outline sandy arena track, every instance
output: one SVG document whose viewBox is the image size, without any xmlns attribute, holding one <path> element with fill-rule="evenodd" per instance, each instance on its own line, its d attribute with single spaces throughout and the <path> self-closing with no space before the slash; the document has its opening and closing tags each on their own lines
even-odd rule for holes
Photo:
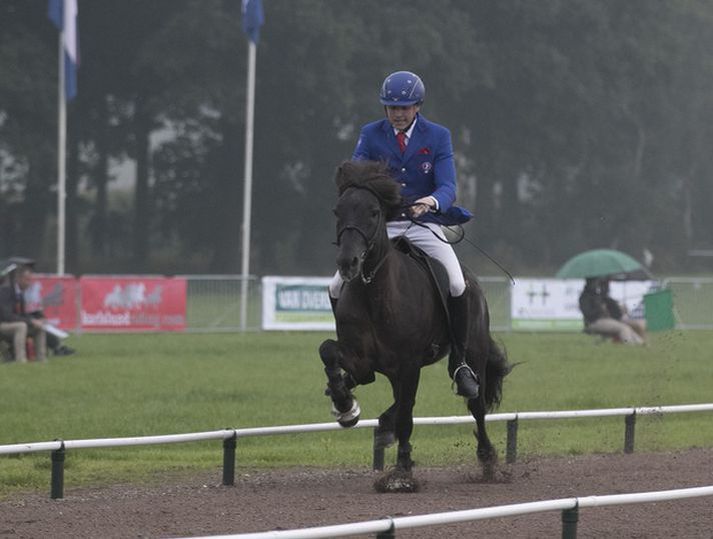
<svg viewBox="0 0 713 539">
<path fill-rule="evenodd" d="M 50 500 L 47 493 L 24 495 L 0 502 L 0 538 L 38 538 L 42 537 L 151 538 L 240 533 L 348 523 L 381 518 L 457 510 L 575 496 L 601 495 L 713 485 L 713 449 L 693 449 L 675 453 L 583 456 L 567 458 L 539 458 L 501 467 L 498 483 L 481 484 L 475 466 L 415 469 L 423 488 L 416 494 L 376 494 L 371 486 L 377 474 L 365 469 L 343 470 L 296 469 L 271 471 L 237 469 L 235 488 L 220 486 L 221 471 L 197 476 L 166 476 L 162 485 L 140 487 L 123 485 L 92 488 L 66 488 L 64 500 Z M 581 510 L 578 531 L 579 538 L 713 538 L 713 496 L 679 501 L 585 509 Z M 561 536 L 560 511 L 481 521 L 442 527 L 428 527 L 399 531 L 395 536 L 413 538 L 479 537 L 536 538 Z"/>
</svg>

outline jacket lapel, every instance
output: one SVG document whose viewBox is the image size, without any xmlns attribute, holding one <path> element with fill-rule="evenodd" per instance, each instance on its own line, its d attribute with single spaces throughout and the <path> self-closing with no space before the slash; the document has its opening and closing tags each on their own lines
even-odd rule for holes
<svg viewBox="0 0 713 539">
<path fill-rule="evenodd" d="M 424 132 L 426 128 L 425 122 L 422 116 L 419 115 L 416 124 L 413 129 L 411 138 L 409 140 L 403 157 L 403 161 L 406 162 L 415 155 L 418 149 L 422 147 L 423 140 L 425 139 Z M 393 136 L 395 142 L 395 135 L 394 137 Z M 398 143 L 396 143 L 397 147 Z"/>
<path fill-rule="evenodd" d="M 387 119 L 382 122 L 382 130 L 384 131 L 386 143 L 387 146 L 400 161 L 403 157 L 394 133 L 394 129 L 388 121 Z"/>
</svg>

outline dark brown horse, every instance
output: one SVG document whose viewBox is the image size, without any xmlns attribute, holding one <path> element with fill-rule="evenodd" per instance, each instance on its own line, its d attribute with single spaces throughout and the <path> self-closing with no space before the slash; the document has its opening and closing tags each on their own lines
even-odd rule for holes
<svg viewBox="0 0 713 539">
<path fill-rule="evenodd" d="M 334 414 L 341 426 L 350 427 L 358 423 L 360 410 L 351 390 L 355 385 L 372 383 L 377 372 L 387 377 L 392 386 L 394 402 L 379 418 L 376 442 L 384 447 L 398 440 L 397 460 L 393 484 L 386 480 L 384 490 L 414 490 L 410 439 L 413 428 L 413 411 L 421 368 L 439 360 L 450 352 L 450 334 L 445 307 L 429 273 L 416 259 L 396 248 L 387 236 L 386 222 L 403 210 L 399 185 L 391 178 L 385 165 L 371 162 L 345 162 L 339 168 L 336 175 L 339 197 L 335 211 L 337 219 L 337 264 L 344 286 L 334 308 L 338 338 L 325 340 L 319 350 L 328 380 L 327 394 L 331 396 Z M 472 274 L 465 269 L 471 326 L 466 349 L 466 361 L 478 376 L 480 385 L 479 397 L 469 400 L 467 405 L 476 421 L 477 454 L 486 476 L 492 475 L 496 453 L 486 433 L 484 414 L 500 402 L 503 377 L 511 370 L 505 356 L 490 336 L 488 307 L 483 292 Z"/>
</svg>

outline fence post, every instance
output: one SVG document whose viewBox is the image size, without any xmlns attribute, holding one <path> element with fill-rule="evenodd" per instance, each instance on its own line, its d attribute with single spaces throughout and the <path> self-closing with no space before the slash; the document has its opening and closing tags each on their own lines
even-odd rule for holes
<svg viewBox="0 0 713 539">
<path fill-rule="evenodd" d="M 624 451 L 626 454 L 630 454 L 634 452 L 635 434 L 636 413 L 635 410 L 632 414 L 625 416 L 625 428 Z"/>
<path fill-rule="evenodd" d="M 562 511 L 562 539 L 576 539 L 577 535 L 578 509 L 578 501 L 574 508 L 568 509 Z"/>
<path fill-rule="evenodd" d="M 223 480 L 222 484 L 226 486 L 230 486 L 234 485 L 235 471 L 235 464 L 237 440 L 237 434 L 235 430 L 233 430 L 233 435 L 223 440 Z"/>
<path fill-rule="evenodd" d="M 373 464 L 372 469 L 375 471 L 383 471 L 384 469 L 385 451 L 384 447 L 377 443 L 378 431 L 378 426 L 373 431 Z"/>
<path fill-rule="evenodd" d="M 390 520 L 391 524 L 389 529 L 385 531 L 377 533 L 376 538 L 377 539 L 394 539 L 395 537 L 395 529 L 393 519 L 390 517 L 386 517 Z"/>
<path fill-rule="evenodd" d="M 516 461 L 517 453 L 517 442 L 518 420 L 516 415 L 515 419 L 507 421 L 507 433 L 506 456 L 506 461 L 509 465 Z"/>
<path fill-rule="evenodd" d="M 60 448 L 51 452 L 51 489 L 50 493 L 51 499 L 59 499 L 63 498 L 64 469 L 65 453 L 64 441 L 60 441 Z"/>
</svg>

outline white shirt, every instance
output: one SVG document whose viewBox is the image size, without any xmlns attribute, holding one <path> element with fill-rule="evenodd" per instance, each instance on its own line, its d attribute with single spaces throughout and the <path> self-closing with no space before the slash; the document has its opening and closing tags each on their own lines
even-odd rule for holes
<svg viewBox="0 0 713 539">
<path fill-rule="evenodd" d="M 408 130 L 403 133 L 406 135 L 405 142 L 406 146 L 410 140 L 412 133 L 417 121 L 417 118 L 415 118 Z M 395 128 L 394 129 L 394 134 L 396 135 L 401 131 Z"/>
</svg>

